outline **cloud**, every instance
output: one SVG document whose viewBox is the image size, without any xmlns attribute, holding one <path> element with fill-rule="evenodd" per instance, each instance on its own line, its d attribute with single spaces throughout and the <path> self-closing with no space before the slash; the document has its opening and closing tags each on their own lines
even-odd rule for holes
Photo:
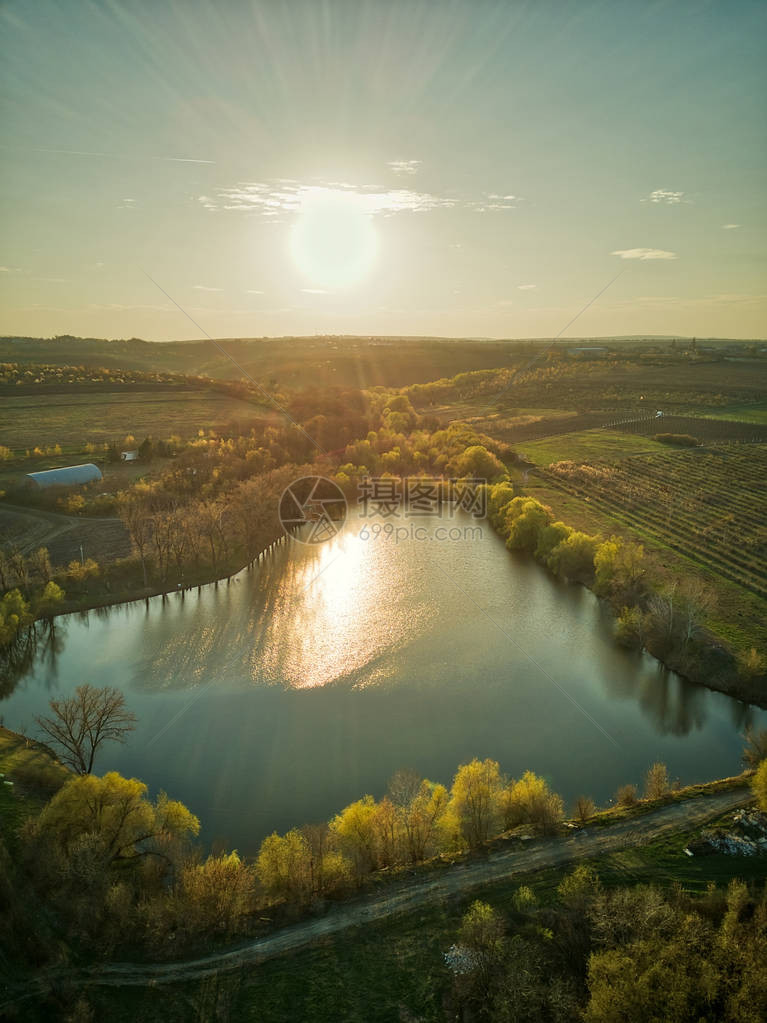
<svg viewBox="0 0 767 1023">
<path fill-rule="evenodd" d="M 388 162 L 387 166 L 398 176 L 411 176 L 417 173 L 423 161 L 415 160 L 397 160 Z"/>
<path fill-rule="evenodd" d="M 423 212 L 460 207 L 483 213 L 489 210 L 506 210 L 514 208 L 518 200 L 516 196 L 491 194 L 478 198 L 458 198 L 404 188 L 383 190 L 372 186 L 355 186 L 345 183 L 305 184 L 288 178 L 264 182 L 246 182 L 217 190 L 215 195 L 200 195 L 197 200 L 207 209 L 213 211 L 239 211 L 256 213 L 267 219 L 278 220 L 285 214 L 291 214 L 323 204 L 347 203 L 369 216 L 381 215 L 386 216 L 407 212 Z"/>
<path fill-rule="evenodd" d="M 517 286 L 518 290 L 533 290 L 537 288 L 537 284 L 522 284 Z"/>
<path fill-rule="evenodd" d="M 732 230 L 740 228 L 742 225 L 735 223 L 729 223 L 722 225 L 722 230 Z"/>
<path fill-rule="evenodd" d="M 300 289 L 303 293 L 317 295 L 325 295 L 330 293 L 327 290 L 323 289 L 308 288 Z"/>
<path fill-rule="evenodd" d="M 685 196 L 684 191 L 672 191 L 664 189 L 656 189 L 647 196 L 640 200 L 643 202 L 647 202 L 655 204 L 670 204 L 670 205 L 691 202 Z"/>
<path fill-rule="evenodd" d="M 633 249 L 613 251 L 611 254 L 625 260 L 627 259 L 646 260 L 674 260 L 678 258 L 676 253 L 658 249 L 644 248 L 633 248 Z"/>
<path fill-rule="evenodd" d="M 20 267 L 0 266 L 0 273 L 11 273 L 20 272 Z"/>
<path fill-rule="evenodd" d="M 193 290 L 196 290 L 206 292 L 220 292 L 224 289 L 217 287 L 211 287 L 199 284 L 193 286 Z"/>
<path fill-rule="evenodd" d="M 257 295 L 261 295 L 265 294 L 265 292 L 261 290 L 253 289 L 247 289 L 246 292 L 248 294 Z"/>
<path fill-rule="evenodd" d="M 59 284 L 63 284 L 70 283 L 69 279 L 50 277 L 33 277 L 32 280 L 38 282 L 50 283 Z"/>
</svg>

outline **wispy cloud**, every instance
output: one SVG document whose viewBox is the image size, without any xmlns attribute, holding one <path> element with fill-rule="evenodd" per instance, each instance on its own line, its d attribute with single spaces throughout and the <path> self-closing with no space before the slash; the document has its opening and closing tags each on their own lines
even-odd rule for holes
<svg viewBox="0 0 767 1023">
<path fill-rule="evenodd" d="M 633 248 L 633 249 L 613 251 L 611 254 L 625 260 L 674 260 L 678 258 L 677 254 L 673 252 L 658 249 L 646 248 Z"/>
<path fill-rule="evenodd" d="M 518 290 L 533 290 L 537 288 L 537 285 L 531 283 L 529 284 L 521 284 L 517 286 Z"/>
<path fill-rule="evenodd" d="M 200 284 L 193 285 L 193 290 L 196 290 L 204 292 L 220 292 L 224 289 L 217 287 L 212 287 Z"/>
<path fill-rule="evenodd" d="M 397 176 L 411 176 L 417 173 L 422 163 L 421 160 L 412 159 L 410 160 L 397 160 L 388 162 L 388 166 Z"/>
<path fill-rule="evenodd" d="M 515 208 L 518 200 L 516 196 L 491 194 L 476 198 L 459 198 L 402 188 L 384 190 L 373 186 L 356 186 L 346 183 L 305 184 L 294 180 L 278 179 L 273 181 L 240 183 L 234 186 L 218 189 L 214 195 L 201 195 L 197 199 L 205 208 L 214 211 L 240 211 L 256 213 L 267 219 L 278 219 L 281 215 L 298 212 L 325 203 L 347 203 L 354 206 L 363 214 L 388 216 L 408 212 L 425 212 L 437 209 L 466 208 L 481 213 L 491 210 L 506 210 Z"/>
<path fill-rule="evenodd" d="M 84 151 L 45 147 L 3 147 L 3 148 L 26 149 L 27 151 L 59 155 L 125 160 L 151 160 L 169 162 L 215 165 L 215 161 L 204 159 L 159 155 L 124 154 L 95 151 Z"/>
<path fill-rule="evenodd" d="M 740 228 L 743 225 L 736 223 L 729 223 L 722 225 L 722 230 L 732 230 Z"/>
<path fill-rule="evenodd" d="M 20 272 L 20 267 L 0 266 L 0 273 L 11 273 Z"/>
<path fill-rule="evenodd" d="M 308 288 L 299 289 L 306 294 L 321 295 L 325 295 L 330 293 L 324 289 Z"/>
<path fill-rule="evenodd" d="M 246 293 L 248 294 L 257 295 L 261 295 L 265 294 L 265 292 L 261 290 L 255 289 L 246 289 Z"/>
<path fill-rule="evenodd" d="M 682 191 L 673 191 L 665 189 L 656 189 L 647 196 L 641 199 L 641 202 L 657 204 L 667 204 L 671 205 L 683 203 L 691 203 L 690 199 L 685 197 L 686 193 Z"/>
<path fill-rule="evenodd" d="M 71 283 L 68 279 L 53 277 L 33 277 L 32 280 L 36 282 L 50 283 L 57 284 L 62 284 Z"/>
</svg>

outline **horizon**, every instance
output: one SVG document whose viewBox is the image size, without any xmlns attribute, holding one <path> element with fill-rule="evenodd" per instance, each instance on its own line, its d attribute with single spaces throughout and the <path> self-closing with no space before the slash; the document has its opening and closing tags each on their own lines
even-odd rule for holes
<svg viewBox="0 0 767 1023">
<path fill-rule="evenodd" d="M 0 331 L 5 334 L 188 338 L 192 325 L 213 337 L 359 335 L 506 338 L 553 337 L 577 320 L 577 336 L 715 336 L 744 340 L 767 336 L 765 260 L 767 141 L 761 131 L 767 75 L 761 56 L 767 8 L 742 0 L 734 5 L 595 3 L 580 5 L 476 4 L 293 2 L 284 8 L 265 3 L 218 11 L 205 2 L 67 7 L 45 0 L 31 10 L 16 2 L 2 7 L 6 107 L 2 196 L 6 232 L 0 256 Z"/>
</svg>

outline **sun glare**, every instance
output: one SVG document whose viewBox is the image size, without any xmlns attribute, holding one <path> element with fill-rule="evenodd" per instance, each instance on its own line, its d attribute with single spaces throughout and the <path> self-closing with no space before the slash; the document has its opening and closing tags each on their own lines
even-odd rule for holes
<svg viewBox="0 0 767 1023">
<path fill-rule="evenodd" d="M 371 269 L 377 253 L 377 235 L 369 212 L 358 195 L 338 190 L 322 189 L 309 189 L 303 197 L 297 220 L 291 231 L 290 246 L 293 258 L 298 269 L 308 282 L 317 287 L 332 290 L 348 288 L 360 281 Z"/>
</svg>

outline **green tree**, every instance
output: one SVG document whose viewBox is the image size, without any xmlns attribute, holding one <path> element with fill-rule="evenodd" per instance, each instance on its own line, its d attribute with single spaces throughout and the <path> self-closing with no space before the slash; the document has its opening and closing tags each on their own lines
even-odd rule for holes
<svg viewBox="0 0 767 1023">
<path fill-rule="evenodd" d="M 561 797 L 551 791 L 546 780 L 527 770 L 520 780 L 511 782 L 507 788 L 505 807 L 506 825 L 512 827 L 524 824 L 538 826 L 545 830 L 549 829 L 563 818 L 563 803 Z"/>
<path fill-rule="evenodd" d="M 169 840 L 199 834 L 199 821 L 182 803 L 171 800 L 162 792 L 153 803 L 147 797 L 147 785 L 136 779 L 126 779 L 116 772 L 109 772 L 101 778 L 88 774 L 74 777 L 66 783 L 44 808 L 35 827 L 41 836 L 57 845 L 66 853 L 71 853 L 83 839 L 91 840 L 104 864 L 134 864 L 149 856 L 167 857 L 162 847 Z"/>
<path fill-rule="evenodd" d="M 767 811 L 767 761 L 765 759 L 757 769 L 751 783 L 756 800 L 760 810 Z"/>
<path fill-rule="evenodd" d="M 475 444 L 470 446 L 453 460 L 451 462 L 452 471 L 459 477 L 465 477 L 493 482 L 507 473 L 502 462 L 483 445 Z"/>
<path fill-rule="evenodd" d="M 594 568 L 594 558 L 599 539 L 595 536 L 591 536 L 583 532 L 572 530 L 551 552 L 547 560 L 548 567 L 559 576 L 570 581 L 588 581 L 592 577 Z"/>
<path fill-rule="evenodd" d="M 19 589 L 14 589 L 4 594 L 0 602 L 0 646 L 10 644 L 16 637 L 20 630 L 32 624 L 34 617 L 31 612 L 30 605 L 24 598 Z"/>
<path fill-rule="evenodd" d="M 330 826 L 332 836 L 339 850 L 353 862 L 357 877 L 361 878 L 376 868 L 378 861 L 377 808 L 372 796 L 366 795 L 361 799 L 349 805 L 331 821 Z"/>
<path fill-rule="evenodd" d="M 480 760 L 476 758 L 468 764 L 459 766 L 451 787 L 450 810 L 456 821 L 463 837 L 471 848 L 476 848 L 499 831 L 501 820 L 501 795 L 503 787 L 499 764 L 491 759 Z"/>
<path fill-rule="evenodd" d="M 274 833 L 262 841 L 256 863 L 256 873 L 263 886 L 270 894 L 298 901 L 303 899 L 309 894 L 311 883 L 311 852 L 306 837 L 297 829 L 293 829 L 283 836 Z"/>
<path fill-rule="evenodd" d="M 51 617 L 64 600 L 65 596 L 64 590 L 51 580 L 46 585 L 35 601 L 35 609 L 37 614 L 42 617 Z"/>
</svg>

